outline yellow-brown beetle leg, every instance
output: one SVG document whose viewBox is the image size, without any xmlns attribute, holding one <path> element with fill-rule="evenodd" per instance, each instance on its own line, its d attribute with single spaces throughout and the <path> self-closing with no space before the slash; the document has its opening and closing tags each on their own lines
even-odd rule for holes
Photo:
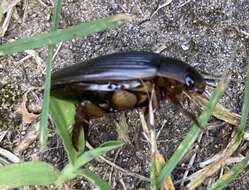
<svg viewBox="0 0 249 190">
<path fill-rule="evenodd" d="M 72 135 L 72 142 L 74 147 L 78 152 L 78 148 L 79 140 L 82 129 L 84 130 L 84 134 L 87 135 L 89 126 L 89 123 L 90 119 L 99 118 L 103 116 L 105 112 L 101 108 L 89 101 L 85 101 L 78 106 L 76 110 L 75 121 L 73 128 Z"/>
</svg>

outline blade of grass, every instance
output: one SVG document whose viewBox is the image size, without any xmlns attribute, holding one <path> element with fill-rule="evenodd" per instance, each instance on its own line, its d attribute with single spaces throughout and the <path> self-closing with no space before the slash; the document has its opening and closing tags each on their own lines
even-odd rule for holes
<svg viewBox="0 0 249 190">
<path fill-rule="evenodd" d="M 50 109 L 53 120 L 55 122 L 56 128 L 58 133 L 62 139 L 63 144 L 65 149 L 67 153 L 68 158 L 70 163 L 74 163 L 76 156 L 76 152 L 75 152 L 72 144 L 71 137 L 69 131 L 69 126 L 74 122 L 75 108 L 74 103 L 64 100 L 59 99 L 54 97 L 51 97 L 50 105 Z"/>
<path fill-rule="evenodd" d="M 232 147 L 230 149 L 234 152 L 243 140 L 245 130 L 247 126 L 248 117 L 249 111 L 249 57 L 247 60 L 248 65 L 247 66 L 247 72 L 246 77 L 244 98 L 242 108 L 242 112 L 241 121 L 239 126 L 236 132 L 234 143 L 230 143 Z M 210 189 L 220 189 L 227 186 L 229 183 L 231 181 L 236 178 L 236 176 L 240 173 L 247 167 L 249 159 L 249 156 L 248 156 L 236 165 L 226 174 L 220 179 L 213 184 L 211 185 Z"/>
<path fill-rule="evenodd" d="M 156 168 L 157 170 L 156 163 L 156 155 L 154 154 L 152 155 L 151 156 L 151 170 L 150 174 L 151 184 L 151 190 L 157 190 L 158 188 L 156 181 L 157 182 L 156 178 L 157 180 L 157 174 L 156 176 L 157 172 Z"/>
<path fill-rule="evenodd" d="M 225 122 L 235 126 L 239 126 L 240 121 L 241 117 L 240 115 L 235 113 L 231 112 L 220 104 L 217 104 L 215 109 L 213 113 L 213 116 L 220 120 L 225 121 Z M 192 101 L 202 108 L 204 108 L 208 101 L 208 97 L 207 97 L 203 95 L 196 95 L 198 96 L 188 95 L 186 94 Z"/>
<path fill-rule="evenodd" d="M 149 104 L 148 123 L 149 127 L 147 126 L 149 132 L 148 137 L 149 135 L 149 140 L 151 147 L 150 146 L 151 156 L 151 170 L 150 174 L 151 184 L 151 190 L 156 190 L 158 189 L 157 182 L 158 171 L 157 170 L 157 164 L 156 155 L 158 151 L 157 147 L 155 129 L 155 119 L 153 111 L 153 101 L 155 98 L 155 92 L 154 87 L 151 93 L 151 97 L 149 103 Z"/>
<path fill-rule="evenodd" d="M 98 157 L 98 156 L 102 155 L 111 150 L 121 147 L 124 144 L 118 141 L 110 141 L 105 143 L 104 143 L 97 148 L 93 149 L 83 153 L 82 155 L 78 157 L 74 164 L 69 163 L 62 171 L 61 175 L 59 177 L 56 182 L 57 185 L 59 185 L 70 179 L 74 178 L 75 177 L 75 173 L 85 164 L 93 159 Z"/>
<path fill-rule="evenodd" d="M 247 60 L 247 71 L 245 85 L 246 85 L 245 87 L 245 91 L 243 103 L 242 108 L 242 112 L 240 124 L 238 130 L 242 132 L 243 134 L 247 126 L 247 122 L 249 111 L 249 57 Z"/>
<path fill-rule="evenodd" d="M 48 51 L 48 63 L 46 69 L 46 75 L 44 87 L 43 99 L 42 108 L 42 112 L 40 116 L 41 120 L 40 121 L 40 146 L 41 150 L 43 150 L 45 149 L 47 145 L 48 131 L 48 119 L 49 105 L 50 95 L 51 77 L 51 69 L 53 53 L 53 49 L 50 47 Z"/>
<path fill-rule="evenodd" d="M 100 155 L 104 154 L 109 151 L 115 149 L 116 149 L 122 146 L 123 144 L 122 142 L 118 141 L 109 141 L 100 145 L 99 147 L 86 152 L 85 152 L 78 158 L 77 159 L 74 165 L 75 168 L 79 168 L 86 163 L 93 159 L 98 157 Z"/>
<path fill-rule="evenodd" d="M 198 136 L 201 131 L 200 127 L 199 127 L 194 124 L 184 139 L 166 164 L 166 165 L 162 170 L 158 178 L 158 184 L 161 185 L 165 178 L 169 176 L 173 170 L 183 157 L 188 150 L 192 145 L 198 137 Z M 203 127 L 206 125 L 209 119 L 212 115 L 212 113 L 218 101 L 223 95 L 228 82 L 228 79 L 226 75 L 220 82 L 214 92 L 204 110 L 201 114 L 198 119 L 198 123 Z"/>
<path fill-rule="evenodd" d="M 0 167 L 0 188 L 13 188 L 30 185 L 49 185 L 54 183 L 58 177 L 60 172 L 50 165 L 44 162 L 36 161 L 32 161 L 30 162 L 18 163 Z"/>
<path fill-rule="evenodd" d="M 156 168 L 157 176 L 165 165 L 166 162 L 165 161 L 162 155 L 162 153 L 161 155 L 158 151 L 155 155 L 154 160 Z M 167 180 L 164 180 L 163 185 L 162 183 L 161 189 L 171 190 L 175 190 L 174 184 L 171 177 L 170 176 L 165 179 Z"/>
<path fill-rule="evenodd" d="M 58 29 L 59 25 L 59 23 L 61 12 L 61 0 L 56 0 L 55 3 L 55 7 L 53 11 L 52 23 L 51 30 L 52 31 L 56 31 L 54 30 Z"/>
<path fill-rule="evenodd" d="M 219 190 L 223 189 L 233 180 L 241 173 L 244 171 L 249 164 L 249 155 L 237 164 L 234 166 L 218 180 L 209 187 L 208 186 L 208 190 Z"/>
<path fill-rule="evenodd" d="M 49 44 L 48 47 L 48 61 L 46 69 L 46 73 L 44 89 L 42 110 L 40 124 L 40 139 L 41 149 L 43 150 L 45 149 L 47 145 L 48 131 L 48 126 L 47 128 L 48 122 L 49 102 L 50 95 L 51 77 L 51 71 L 52 67 L 54 50 L 54 46 L 53 44 Z M 55 31 L 58 28 L 59 24 L 59 19 L 61 12 L 61 0 L 56 0 L 55 3 L 55 7 L 53 12 L 52 23 L 51 31 Z"/>
<path fill-rule="evenodd" d="M 120 15 L 112 16 L 97 20 L 89 22 L 79 24 L 79 25 L 69 27 L 65 29 L 62 29 L 51 32 L 44 33 L 37 35 L 33 37 L 16 40 L 17 41 L 7 43 L 0 46 L 0 56 L 6 55 L 19 52 L 26 50 L 43 47 L 50 44 L 56 44 L 63 41 L 70 40 L 77 37 L 84 37 L 88 35 L 93 33 L 102 31 L 111 27 L 113 27 L 124 23 L 127 22 L 132 19 L 132 18 L 133 17 L 121 14 Z"/>
<path fill-rule="evenodd" d="M 197 176 L 196 175 L 186 187 L 190 189 L 194 189 L 198 186 L 207 178 L 211 176 L 217 172 L 222 167 L 223 167 L 226 162 L 238 148 L 243 140 L 244 138 L 244 131 L 247 124 L 248 108 L 249 95 L 248 90 L 248 86 L 246 86 L 244 100 L 245 104 L 243 104 L 242 111 L 242 116 L 245 118 L 244 121 L 239 124 L 238 128 L 235 128 L 235 132 L 226 148 L 221 152 L 217 154 L 214 156 L 215 160 L 210 164 L 204 168 L 196 172 Z M 247 71 L 247 82 L 249 75 L 249 71 Z M 245 84 L 248 85 L 248 83 Z"/>
<path fill-rule="evenodd" d="M 142 126 L 144 133 L 144 135 L 150 145 L 151 153 L 151 169 L 150 176 L 151 190 L 155 190 L 159 189 L 157 182 L 157 178 L 159 175 L 161 170 L 165 165 L 165 161 L 163 157 L 160 153 L 157 148 L 156 138 L 155 127 L 155 119 L 153 109 L 153 98 L 155 98 L 155 92 L 153 88 L 149 104 L 149 111 L 147 117 L 147 123 L 144 114 L 141 112 L 139 113 Z M 174 190 L 175 188 L 172 180 L 170 176 L 165 179 L 163 183 L 163 185 L 159 188 L 161 189 Z"/>
<path fill-rule="evenodd" d="M 204 180 L 213 175 L 221 169 L 221 167 L 223 167 L 226 162 L 238 148 L 242 141 L 243 141 L 244 133 L 237 128 L 234 130 L 236 130 L 235 134 L 225 149 L 221 152 L 213 156 L 215 157 L 219 158 L 218 159 L 212 162 L 212 163 L 198 171 L 195 173 L 197 174 L 186 187 L 189 189 L 194 189 L 198 187 Z"/>
<path fill-rule="evenodd" d="M 101 190 L 111 190 L 111 188 L 109 184 L 104 180 L 95 174 L 90 171 L 85 169 L 82 169 L 78 171 L 77 174 L 82 176 L 88 180 L 90 182 L 96 187 Z"/>
<path fill-rule="evenodd" d="M 198 187 L 205 179 L 213 175 L 220 170 L 221 166 L 222 168 L 226 162 L 226 160 L 230 158 L 235 151 L 236 151 L 243 140 L 244 136 L 244 132 L 239 129 L 240 128 L 235 128 L 235 133 L 233 137 L 231 139 L 229 143 L 225 149 L 221 152 L 215 155 L 214 158 L 216 155 L 218 159 L 213 162 L 204 168 L 203 168 L 195 173 L 198 173 L 198 175 L 193 178 L 189 184 L 187 186 L 188 189 L 194 189 Z"/>
</svg>

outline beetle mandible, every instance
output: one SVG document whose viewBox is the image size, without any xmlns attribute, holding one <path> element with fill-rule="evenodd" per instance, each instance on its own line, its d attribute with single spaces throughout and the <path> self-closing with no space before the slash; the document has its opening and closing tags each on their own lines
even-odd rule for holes
<svg viewBox="0 0 249 190">
<path fill-rule="evenodd" d="M 73 65 L 57 71 L 52 74 L 52 86 L 51 84 L 52 95 L 61 98 L 77 99 L 82 103 L 77 106 L 75 120 L 73 128 L 72 142 L 76 150 L 80 132 L 83 129 L 87 131 L 90 119 L 102 117 L 105 113 L 109 113 L 126 110 L 138 107 L 147 107 L 152 88 L 154 88 L 156 98 L 158 102 L 167 98 L 181 108 L 177 95 L 181 94 L 184 90 L 188 93 L 196 93 L 201 94 L 204 92 L 206 84 L 204 79 L 193 67 L 182 61 L 155 53 L 138 51 L 133 52 L 115 53 L 95 58 L 86 62 Z M 183 112 L 193 119 L 193 116 L 182 108 Z M 159 104 L 155 106 L 158 108 Z"/>
</svg>

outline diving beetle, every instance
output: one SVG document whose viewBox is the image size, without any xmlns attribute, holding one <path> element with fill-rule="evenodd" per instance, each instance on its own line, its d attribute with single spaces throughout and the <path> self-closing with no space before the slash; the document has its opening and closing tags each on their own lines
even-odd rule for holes
<svg viewBox="0 0 249 190">
<path fill-rule="evenodd" d="M 75 122 L 73 128 L 72 142 L 76 150 L 80 132 L 83 129 L 87 131 L 90 119 L 103 117 L 105 113 L 110 113 L 127 110 L 139 107 L 148 107 L 149 98 L 153 88 L 155 91 L 155 95 L 158 102 L 165 99 L 168 99 L 181 108 L 181 104 L 176 96 L 180 94 L 184 91 L 188 93 L 196 93 L 201 94 L 204 92 L 206 84 L 204 78 L 193 67 L 182 61 L 155 53 L 138 51 L 130 52 L 117 53 L 101 56 L 82 63 L 75 64 L 57 71 L 52 74 L 52 81 L 51 85 L 52 95 L 61 98 L 77 99 L 80 103 L 76 109 Z M 186 114 L 193 119 L 193 116 L 187 111 L 180 109 Z M 155 107 L 159 109 L 159 104 Z"/>
</svg>

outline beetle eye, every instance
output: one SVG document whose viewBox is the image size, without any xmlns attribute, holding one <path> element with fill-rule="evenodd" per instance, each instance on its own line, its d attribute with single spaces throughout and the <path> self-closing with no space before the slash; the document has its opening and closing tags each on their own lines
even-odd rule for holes
<svg viewBox="0 0 249 190">
<path fill-rule="evenodd" d="M 193 87 L 195 82 L 194 81 L 192 78 L 192 76 L 191 78 L 188 74 L 185 78 L 185 83 L 187 87 Z"/>
</svg>

